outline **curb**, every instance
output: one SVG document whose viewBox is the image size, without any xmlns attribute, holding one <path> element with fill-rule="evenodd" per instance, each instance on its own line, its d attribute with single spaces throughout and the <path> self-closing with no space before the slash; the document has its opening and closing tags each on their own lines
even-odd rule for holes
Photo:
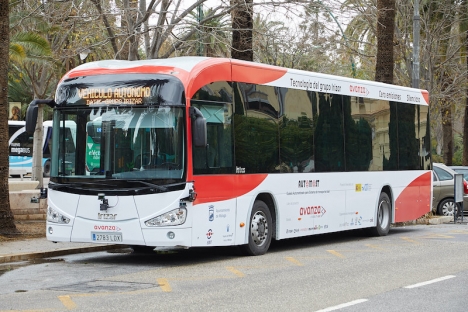
<svg viewBox="0 0 468 312">
<path fill-rule="evenodd" d="M 454 221 L 454 217 L 452 216 L 440 216 L 442 217 L 435 218 L 431 218 L 428 223 L 431 225 L 433 225 L 444 224 L 449 223 Z"/>
<path fill-rule="evenodd" d="M 15 254 L 0 256 L 0 264 L 8 263 L 13 262 L 23 261 L 40 258 L 46 258 L 66 255 L 73 254 L 93 252 L 109 250 L 118 249 L 126 247 L 126 245 L 106 245 L 102 246 L 96 246 L 73 248 L 69 248 L 59 249 L 51 251 L 41 252 L 35 252 L 29 253 Z"/>
</svg>

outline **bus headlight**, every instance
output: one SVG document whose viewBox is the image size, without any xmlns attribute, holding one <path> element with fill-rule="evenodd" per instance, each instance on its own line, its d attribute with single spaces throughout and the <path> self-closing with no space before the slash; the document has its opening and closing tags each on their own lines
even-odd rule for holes
<svg viewBox="0 0 468 312">
<path fill-rule="evenodd" d="M 145 225 L 150 227 L 161 226 L 169 226 L 180 225 L 186 222 L 187 210 L 184 208 L 177 208 L 161 215 L 145 221 Z"/>
<path fill-rule="evenodd" d="M 51 207 L 48 207 L 47 214 L 47 221 L 55 223 L 68 224 L 70 221 L 70 219 L 61 214 Z"/>
</svg>

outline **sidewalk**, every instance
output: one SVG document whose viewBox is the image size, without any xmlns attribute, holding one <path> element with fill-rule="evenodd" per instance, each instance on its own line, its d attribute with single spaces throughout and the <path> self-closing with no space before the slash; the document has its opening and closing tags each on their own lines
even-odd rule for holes
<svg viewBox="0 0 468 312">
<path fill-rule="evenodd" d="M 120 248 L 124 247 L 123 245 L 103 244 L 80 243 L 62 242 L 54 243 L 49 241 L 44 237 L 39 238 L 34 238 L 22 240 L 8 241 L 0 242 L 0 264 L 12 262 L 23 261 L 38 258 L 43 258 L 61 256 L 71 254 L 91 252 Z"/>
</svg>

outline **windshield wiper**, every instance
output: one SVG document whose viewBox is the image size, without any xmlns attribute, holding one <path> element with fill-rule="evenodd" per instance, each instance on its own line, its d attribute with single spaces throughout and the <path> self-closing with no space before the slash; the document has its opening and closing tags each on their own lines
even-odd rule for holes
<svg viewBox="0 0 468 312">
<path fill-rule="evenodd" d="M 131 179 L 126 181 L 131 182 L 137 182 L 145 185 L 151 188 L 154 188 L 162 192 L 166 192 L 167 191 L 167 187 L 158 185 L 144 181 L 140 180 L 133 180 Z"/>
<path fill-rule="evenodd" d="M 49 182 L 48 188 L 52 189 L 71 188 L 77 188 L 88 187 L 94 185 L 98 186 L 97 185 L 97 183 L 93 182 L 83 182 L 67 183 L 63 183 Z M 110 186 L 112 185 L 99 183 L 99 187 L 103 186 Z"/>
</svg>

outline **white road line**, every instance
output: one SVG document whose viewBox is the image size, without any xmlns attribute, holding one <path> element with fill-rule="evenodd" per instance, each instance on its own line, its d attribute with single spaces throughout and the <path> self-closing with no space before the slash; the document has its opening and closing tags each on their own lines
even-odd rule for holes
<svg viewBox="0 0 468 312">
<path fill-rule="evenodd" d="M 315 311 L 318 312 L 328 312 L 333 311 L 347 307 L 351 306 L 368 301 L 368 299 L 359 299 L 350 302 L 341 304 L 336 306 L 330 307 L 321 310 Z"/>
<path fill-rule="evenodd" d="M 404 287 L 405 288 L 410 289 L 419 287 L 427 285 L 438 282 L 452 278 L 457 277 L 453 275 L 449 275 L 447 276 L 443 276 L 445 277 L 438 278 L 428 281 L 415 284 Z"/>
</svg>

